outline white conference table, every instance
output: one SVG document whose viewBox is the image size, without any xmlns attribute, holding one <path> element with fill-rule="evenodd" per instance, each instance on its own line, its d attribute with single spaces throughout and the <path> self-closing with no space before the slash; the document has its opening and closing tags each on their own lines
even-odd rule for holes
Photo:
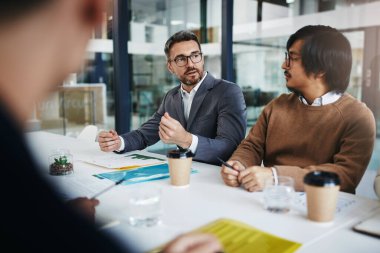
<svg viewBox="0 0 380 253">
<path fill-rule="evenodd" d="M 132 187 L 143 187 L 147 184 L 159 186 L 162 190 L 162 205 L 163 209 L 162 224 L 149 228 L 134 228 L 127 225 L 125 211 L 126 205 L 125 197 L 130 186 L 121 185 L 100 196 L 100 204 L 97 208 L 97 219 L 102 222 L 111 221 L 112 226 L 104 230 L 118 237 L 121 242 L 135 246 L 138 251 L 148 251 L 167 242 L 179 234 L 196 229 L 219 218 L 228 218 L 237 220 L 274 235 L 303 244 L 296 252 L 380 252 L 380 239 L 352 231 L 352 226 L 375 213 L 380 211 L 380 201 L 365 198 L 341 192 L 339 196 L 341 211 L 337 212 L 334 221 L 330 223 L 318 223 L 310 221 L 306 218 L 306 209 L 302 202 L 301 192 L 297 194 L 299 201 L 289 213 L 283 214 L 270 213 L 263 208 L 261 192 L 250 193 L 241 188 L 226 187 L 221 179 L 219 167 L 202 163 L 194 162 L 192 167 L 199 172 L 191 175 L 191 182 L 189 188 L 176 188 L 171 186 L 168 179 L 154 181 L 137 184 Z M 63 192 L 69 197 L 88 196 L 112 183 L 107 180 L 99 180 L 92 175 L 109 171 L 111 170 L 79 161 L 84 154 L 103 154 L 99 149 L 97 143 L 87 142 L 73 138 L 44 132 L 33 132 L 26 134 L 31 147 L 35 152 L 36 158 L 41 162 L 43 170 L 41 172 Z M 74 174 L 67 176 L 52 176 L 48 175 L 47 157 L 53 148 L 68 148 L 74 156 Z M 164 156 L 143 151 L 137 153 L 163 158 Z M 83 189 L 72 183 L 86 183 L 89 189 Z"/>
</svg>

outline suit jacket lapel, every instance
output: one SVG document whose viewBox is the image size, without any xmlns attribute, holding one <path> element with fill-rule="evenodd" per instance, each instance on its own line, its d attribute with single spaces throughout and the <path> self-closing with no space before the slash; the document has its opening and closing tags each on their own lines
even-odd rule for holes
<svg viewBox="0 0 380 253">
<path fill-rule="evenodd" d="M 186 120 L 184 116 L 184 111 L 183 106 L 181 93 L 180 92 L 178 88 L 178 92 L 175 93 L 173 97 L 174 106 L 177 114 L 178 115 L 178 119 L 182 126 L 186 129 L 186 124 L 187 126 Z"/>
<path fill-rule="evenodd" d="M 202 104 L 205 97 L 212 88 L 214 84 L 214 78 L 208 73 L 206 77 L 196 93 L 191 106 L 189 117 L 187 123 L 187 130 L 189 130 Z"/>
</svg>

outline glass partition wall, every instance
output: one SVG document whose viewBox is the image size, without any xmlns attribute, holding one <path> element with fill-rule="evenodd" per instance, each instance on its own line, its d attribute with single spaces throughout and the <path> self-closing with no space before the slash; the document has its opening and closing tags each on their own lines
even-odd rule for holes
<svg viewBox="0 0 380 253">
<path fill-rule="evenodd" d="M 131 119 L 129 129 L 135 129 L 148 119 L 157 108 L 166 91 L 179 84 L 177 79 L 167 71 L 164 44 L 168 37 L 179 30 L 186 29 L 192 30 L 199 36 L 205 57 L 205 69 L 217 77 L 221 77 L 222 4 L 224 0 L 124 0 L 128 5 L 128 20 L 117 24 L 128 33 L 128 39 L 119 43 L 128 43 L 128 55 L 130 84 L 128 84 L 129 97 L 124 98 L 130 103 L 130 111 L 122 108 L 116 113 L 115 97 L 117 88 L 126 84 L 115 79 L 114 63 L 116 58 L 113 46 L 114 33 L 112 25 L 114 20 L 113 8 L 120 0 L 108 1 L 109 7 L 104 16 L 105 24 L 96 30 L 88 48 L 87 61 L 76 75 L 71 75 L 60 90 L 45 102 L 36 106 L 36 110 L 30 121 L 30 130 L 43 130 L 75 136 L 87 124 L 94 124 L 101 128 L 108 129 L 115 128 L 115 119 L 122 114 Z M 379 60 L 380 48 L 380 21 L 377 17 L 380 10 L 380 1 L 370 0 L 315 0 L 233 0 L 233 43 L 224 45 L 233 49 L 233 80 L 242 88 L 248 109 L 248 128 L 254 124 L 264 105 L 281 93 L 288 92 L 285 86 L 281 65 L 284 59 L 285 46 L 288 36 L 304 25 L 317 24 L 331 25 L 344 33 L 352 44 L 353 60 L 350 85 L 347 92 L 361 100 L 373 111 L 380 130 Z M 158 144 L 149 150 L 161 149 Z M 374 152 L 376 161 L 379 152 Z M 371 167 L 380 167 L 378 162 Z M 116 66 L 122 70 L 124 66 Z"/>
<path fill-rule="evenodd" d="M 113 72 L 114 68 L 113 63 L 113 56 L 112 41 L 113 37 L 112 28 L 113 8 L 114 0 L 108 0 L 108 5 L 107 10 L 103 16 L 104 21 L 102 25 L 94 30 L 93 34 L 88 46 L 84 64 L 77 73 L 71 73 L 67 78 L 53 94 L 43 102 L 36 104 L 34 113 L 29 120 L 29 131 L 41 130 L 76 137 L 86 125 L 95 125 L 100 129 L 105 129 L 114 128 L 115 124 L 114 91 Z"/>
<path fill-rule="evenodd" d="M 164 44 L 169 37 L 176 32 L 184 29 L 193 31 L 200 38 L 205 59 L 205 69 L 220 77 L 220 29 L 221 1 L 188 0 L 182 1 L 150 0 L 131 0 L 130 3 L 131 12 L 129 50 L 131 61 L 131 71 L 132 75 L 131 86 L 132 108 L 131 119 L 131 129 L 136 129 L 149 118 L 157 109 L 166 92 L 179 84 L 178 79 L 167 70 L 166 57 L 164 53 Z M 171 147 L 160 142 L 155 145 L 148 148 L 148 150 L 158 152 L 163 151 Z"/>
</svg>

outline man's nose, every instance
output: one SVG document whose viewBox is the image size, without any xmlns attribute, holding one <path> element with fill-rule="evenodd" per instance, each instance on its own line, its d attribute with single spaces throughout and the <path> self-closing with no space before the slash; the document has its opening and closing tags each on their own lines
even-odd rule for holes
<svg viewBox="0 0 380 253">
<path fill-rule="evenodd" d="M 189 67 L 193 67 L 195 65 L 190 58 L 187 58 L 187 66 Z"/>
<path fill-rule="evenodd" d="M 281 66 L 282 69 L 286 70 L 290 68 L 290 67 L 287 66 L 285 61 L 284 61 Z"/>
</svg>

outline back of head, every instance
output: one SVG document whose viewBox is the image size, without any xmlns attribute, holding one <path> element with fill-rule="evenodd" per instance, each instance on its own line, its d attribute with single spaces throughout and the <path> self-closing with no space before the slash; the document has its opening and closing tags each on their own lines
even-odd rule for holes
<svg viewBox="0 0 380 253">
<path fill-rule="evenodd" d="M 347 88 L 349 84 L 350 75 L 352 63 L 352 53 L 350 44 L 346 37 L 340 32 L 334 28 L 328 26 L 317 25 L 313 26 L 306 26 L 300 29 L 295 33 L 291 35 L 287 43 L 287 51 L 297 40 L 303 40 L 304 42 L 301 52 L 302 64 L 307 75 L 315 74 L 313 75 L 323 74 L 326 83 L 330 89 L 340 92 L 344 92 Z"/>
<path fill-rule="evenodd" d="M 44 5 L 55 1 L 53 0 L 1 0 L 0 3 L 0 24 L 2 24 L 16 19 L 27 14 L 27 13 L 32 11 Z"/>
<path fill-rule="evenodd" d="M 165 44 L 164 51 L 168 59 L 169 57 L 170 50 L 175 43 L 177 43 L 185 41 L 191 41 L 191 40 L 195 41 L 198 45 L 200 50 L 201 50 L 201 47 L 199 41 L 197 37 L 193 32 L 187 30 L 183 30 L 174 34 L 169 38 Z"/>
</svg>

